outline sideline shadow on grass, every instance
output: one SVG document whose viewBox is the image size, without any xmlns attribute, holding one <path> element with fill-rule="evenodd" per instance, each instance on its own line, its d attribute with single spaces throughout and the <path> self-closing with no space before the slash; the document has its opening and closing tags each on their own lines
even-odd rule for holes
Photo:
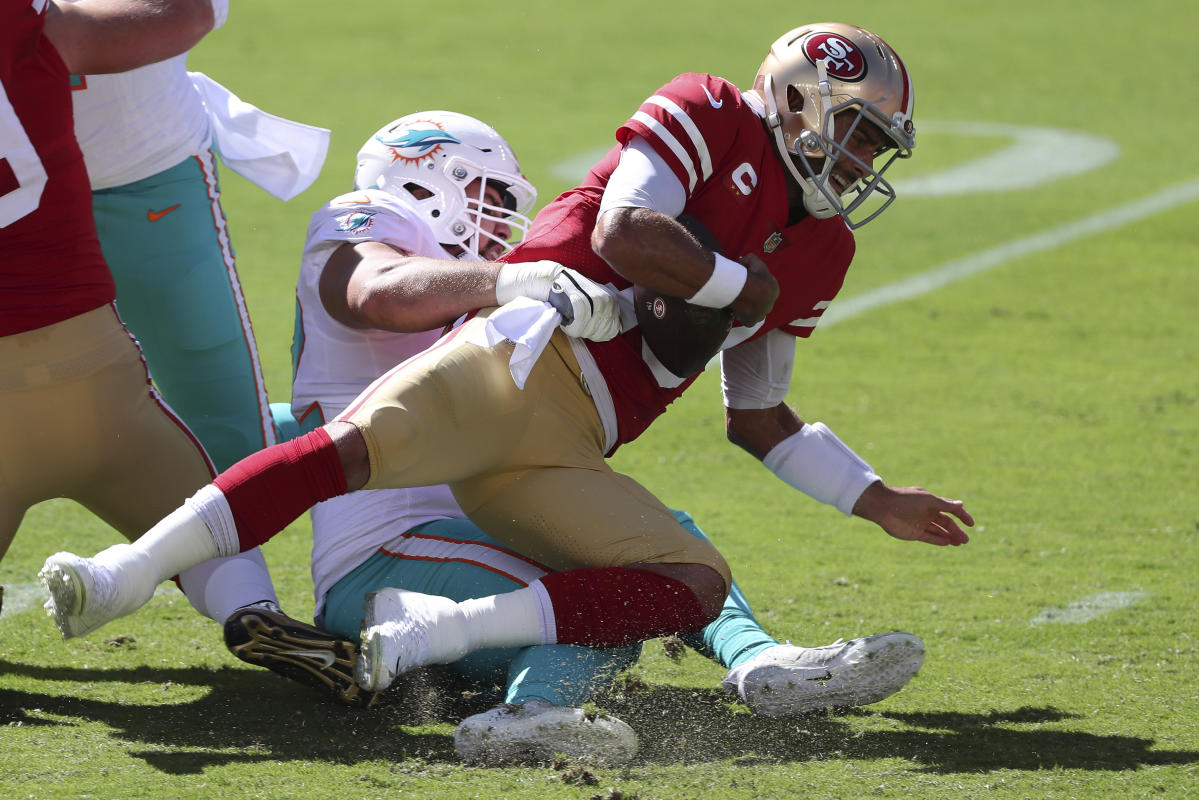
<svg viewBox="0 0 1199 800">
<path fill-rule="evenodd" d="M 96 683 L 116 683 L 212 687 L 199 699 L 191 689 L 185 701 L 141 704 L 0 687 L 0 724 L 51 727 L 97 723 L 111 728 L 115 746 L 167 774 L 192 774 L 222 764 L 298 760 L 348 764 L 381 760 L 458 763 L 452 743 L 452 724 L 486 704 L 456 702 L 451 693 L 417 677 L 391 705 L 366 711 L 345 708 L 332 699 L 263 670 L 250 668 L 90 670 L 17 664 L 0 660 L 0 673 L 36 680 L 85 683 L 94 696 Z M 1080 716 L 1050 707 L 972 714 L 945 712 L 905 713 L 863 710 L 790 719 L 759 718 L 731 704 L 719 690 L 626 684 L 601 700 L 600 706 L 629 723 L 639 733 L 641 748 L 635 764 L 671 765 L 731 760 L 740 766 L 840 759 L 905 758 L 928 773 L 974 773 L 999 769 L 1034 770 L 1055 768 L 1118 771 L 1159 765 L 1199 763 L 1199 752 L 1154 750 L 1154 740 L 1131 736 L 1103 735 L 1068 729 Z"/>
</svg>

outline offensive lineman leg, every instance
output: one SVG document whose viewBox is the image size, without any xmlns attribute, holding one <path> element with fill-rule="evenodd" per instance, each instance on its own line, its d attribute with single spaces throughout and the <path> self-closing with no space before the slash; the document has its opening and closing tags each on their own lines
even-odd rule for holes
<svg viewBox="0 0 1199 800">
<path fill-rule="evenodd" d="M 149 601 L 157 584 L 191 567 L 218 556 L 231 556 L 267 541 L 314 504 L 347 491 L 346 474 L 359 485 L 364 482 L 367 468 L 354 461 L 366 453 L 356 429 L 343 423 L 330 426 L 336 442 L 325 428 L 248 456 L 220 475 L 133 543 L 114 545 L 88 560 L 67 552 L 50 556 L 38 575 L 52 596 L 46 606 L 66 638 L 83 635 L 112 620 L 131 613 Z"/>
</svg>

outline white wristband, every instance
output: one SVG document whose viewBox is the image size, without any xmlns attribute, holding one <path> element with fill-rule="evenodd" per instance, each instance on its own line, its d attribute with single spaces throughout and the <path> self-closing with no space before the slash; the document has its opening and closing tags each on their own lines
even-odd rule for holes
<svg viewBox="0 0 1199 800">
<path fill-rule="evenodd" d="M 744 266 L 715 252 L 715 263 L 713 271 L 707 282 L 687 301 L 693 304 L 713 308 L 727 308 L 740 295 L 748 277 L 748 271 Z"/>
<path fill-rule="evenodd" d="M 214 23 L 212 29 L 214 30 L 220 27 L 226 22 L 229 9 L 229 0 L 211 0 L 214 17 Z"/>
<path fill-rule="evenodd" d="M 834 506 L 849 517 L 857 500 L 866 488 L 880 479 L 870 466 L 848 447 L 822 422 L 803 426 L 800 431 L 778 443 L 763 459 L 763 464 L 780 479 L 816 500 Z"/>
</svg>

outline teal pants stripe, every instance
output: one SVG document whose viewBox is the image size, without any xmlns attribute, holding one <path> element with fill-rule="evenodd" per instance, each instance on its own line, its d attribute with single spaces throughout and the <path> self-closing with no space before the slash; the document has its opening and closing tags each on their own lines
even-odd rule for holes
<svg viewBox="0 0 1199 800">
<path fill-rule="evenodd" d="M 485 693 L 495 686 L 500 690 L 491 700 L 497 702 L 519 703 L 538 698 L 559 705 L 578 706 L 638 658 L 640 645 L 605 650 L 568 645 L 541 645 L 532 647 L 479 650 L 451 664 L 451 668 Z M 325 629 L 358 640 L 364 612 L 363 599 L 367 593 L 391 586 L 429 594 L 439 594 L 458 601 L 516 590 L 522 585 L 506 577 L 468 563 L 413 561 L 380 553 L 376 553 L 334 585 L 326 597 L 322 624 Z M 416 528 L 424 534 L 458 541 L 497 543 L 467 519 L 432 521 Z"/>
</svg>

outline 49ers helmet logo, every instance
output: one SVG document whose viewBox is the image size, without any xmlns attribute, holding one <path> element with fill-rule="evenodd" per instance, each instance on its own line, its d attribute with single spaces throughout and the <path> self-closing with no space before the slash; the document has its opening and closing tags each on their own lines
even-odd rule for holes
<svg viewBox="0 0 1199 800">
<path fill-rule="evenodd" d="M 865 77 L 867 69 L 865 57 L 853 43 L 835 33 L 817 32 L 808 36 L 802 47 L 804 54 L 813 65 L 823 62 L 829 76 L 843 81 L 852 82 L 860 81 Z"/>
</svg>

